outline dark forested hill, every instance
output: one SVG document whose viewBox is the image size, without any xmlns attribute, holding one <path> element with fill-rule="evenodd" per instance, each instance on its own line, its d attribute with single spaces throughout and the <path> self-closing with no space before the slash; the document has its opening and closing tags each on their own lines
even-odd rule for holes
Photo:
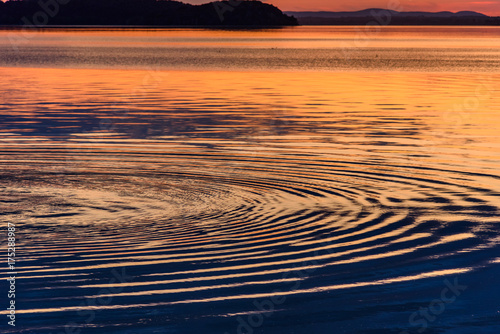
<svg viewBox="0 0 500 334">
<path fill-rule="evenodd" d="M 201 5 L 191 5 L 176 1 L 160 0 L 45 0 L 25 0 L 17 1 L 11 0 L 4 3 L 0 1 L 0 25 L 14 25 L 18 24 L 38 26 L 51 25 L 166 25 L 239 26 L 266 26 L 297 25 L 297 19 L 286 15 L 277 7 L 257 1 L 229 1 L 213 2 Z"/>
</svg>

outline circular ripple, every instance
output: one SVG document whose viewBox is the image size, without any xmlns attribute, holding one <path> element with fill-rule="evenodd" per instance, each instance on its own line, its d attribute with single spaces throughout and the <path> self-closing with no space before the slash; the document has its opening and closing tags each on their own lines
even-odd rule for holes
<svg viewBox="0 0 500 334">
<path fill-rule="evenodd" d="M 204 160 L 193 156 L 170 155 L 154 161 L 145 161 L 146 156 L 136 154 L 129 157 L 130 161 L 114 164 L 112 159 L 72 164 L 55 171 L 47 166 L 21 172 L 5 171 L 1 174 L 0 200 L 4 209 L 4 218 L 15 220 L 21 233 L 18 242 L 22 253 L 18 270 L 28 289 L 41 290 L 29 300 L 30 308 L 19 312 L 50 314 L 92 308 L 82 302 L 99 298 L 109 298 L 110 302 L 100 309 L 123 309 L 149 306 L 212 303 L 214 307 L 198 312 L 216 314 L 244 314 L 253 310 L 250 302 L 231 304 L 231 312 L 219 302 L 251 300 L 279 295 L 290 296 L 376 285 L 382 285 L 461 273 L 487 266 L 493 259 L 487 250 L 497 246 L 497 177 L 428 167 L 387 165 L 362 161 L 328 161 L 256 156 L 238 160 L 229 169 L 224 162 L 228 157 L 213 155 Z M 120 282 L 111 278 L 116 269 L 126 270 L 128 279 Z M 48 280 L 44 287 L 40 288 L 40 280 Z"/>
</svg>

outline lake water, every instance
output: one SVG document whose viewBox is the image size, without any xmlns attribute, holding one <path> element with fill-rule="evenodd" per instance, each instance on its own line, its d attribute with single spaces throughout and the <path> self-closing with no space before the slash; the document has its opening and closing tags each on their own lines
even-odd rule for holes
<svg viewBox="0 0 500 334">
<path fill-rule="evenodd" d="M 499 333 L 500 211 L 500 27 L 373 27 L 367 32 L 366 27 L 298 27 L 268 30 L 142 29 L 94 28 L 32 30 L 0 30 L 0 210 L 4 224 L 16 223 L 16 327 L 7 326 L 8 301 L 2 302 L 2 333 L 222 333 L 398 333 Z M 1 274 L 3 278 L 13 275 L 4 263 Z M 2 278 L 2 296 L 9 288 Z"/>
</svg>

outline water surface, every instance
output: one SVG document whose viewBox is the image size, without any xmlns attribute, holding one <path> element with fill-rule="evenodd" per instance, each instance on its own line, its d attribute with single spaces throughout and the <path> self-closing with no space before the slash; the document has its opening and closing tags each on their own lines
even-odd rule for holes
<svg viewBox="0 0 500 334">
<path fill-rule="evenodd" d="M 11 45 L 13 30 L 0 31 L 0 168 L 0 206 L 3 220 L 17 223 L 17 329 L 2 327 L 4 333 L 63 333 L 74 326 L 84 333 L 402 333 L 498 333 L 498 309 L 500 174 L 499 28 L 387 27 L 367 38 L 358 39 L 361 27 L 303 27 L 263 31 L 59 29 L 28 33 L 28 42 Z M 450 293 L 449 284 L 459 287 L 456 294 Z M 416 312 L 430 308 L 426 317 Z"/>
</svg>

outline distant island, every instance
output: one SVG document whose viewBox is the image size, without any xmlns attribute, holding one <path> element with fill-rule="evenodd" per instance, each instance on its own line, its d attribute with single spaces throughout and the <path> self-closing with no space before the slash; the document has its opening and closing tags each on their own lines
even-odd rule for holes
<svg viewBox="0 0 500 334">
<path fill-rule="evenodd" d="M 0 0 L 0 25 L 18 25 L 39 27 L 49 25 L 138 25 L 161 26 L 281 26 L 298 25 L 297 19 L 287 15 L 275 6 L 257 1 L 220 1 L 199 5 L 193 5 L 171 0 L 64 0 L 50 1 L 28 0 L 10 0 L 4 3 Z"/>
<path fill-rule="evenodd" d="M 374 8 L 353 12 L 329 12 L 321 11 L 317 12 L 311 11 L 302 12 L 286 11 L 285 14 L 295 16 L 298 20 L 299 24 L 306 25 L 364 25 L 368 24 L 397 25 L 500 25 L 500 17 L 492 17 L 479 13 L 471 11 L 464 11 L 455 13 L 446 11 L 434 13 L 428 12 L 401 12 L 385 9 Z"/>
</svg>

